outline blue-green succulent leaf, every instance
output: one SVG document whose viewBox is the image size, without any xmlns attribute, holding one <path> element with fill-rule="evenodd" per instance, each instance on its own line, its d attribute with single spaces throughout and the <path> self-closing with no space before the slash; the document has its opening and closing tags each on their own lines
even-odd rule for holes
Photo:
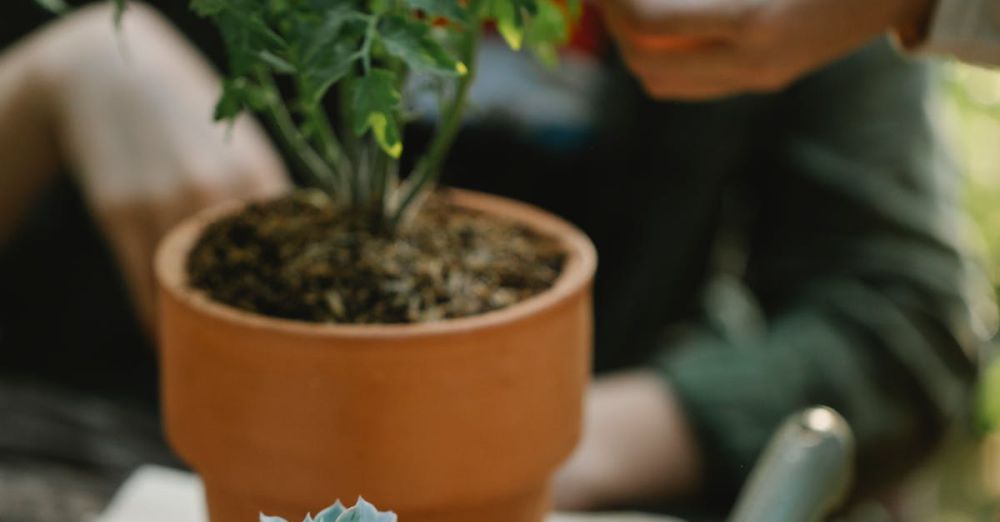
<svg viewBox="0 0 1000 522">
<path fill-rule="evenodd" d="M 315 517 L 314 522 L 336 522 L 341 515 L 347 510 L 338 499 L 334 504 L 319 512 L 317 516 Z"/>
<path fill-rule="evenodd" d="M 337 522 L 378 522 L 378 510 L 372 505 L 359 496 L 357 503 L 352 507 L 345 511 L 337 520 Z"/>
</svg>

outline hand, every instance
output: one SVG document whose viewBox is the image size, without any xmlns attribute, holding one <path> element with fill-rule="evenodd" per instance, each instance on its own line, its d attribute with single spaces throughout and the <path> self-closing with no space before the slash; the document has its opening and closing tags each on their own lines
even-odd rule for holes
<svg viewBox="0 0 1000 522">
<path fill-rule="evenodd" d="M 560 472 L 555 482 L 554 497 L 556 508 L 563 510 L 588 510 L 630 505 L 655 503 L 691 493 L 699 487 L 701 470 L 697 445 L 670 387 L 662 378 L 650 372 L 636 371 L 599 379 L 592 385 L 586 404 L 583 437 L 573 456 Z"/>
<path fill-rule="evenodd" d="M 922 26 L 933 10 L 934 0 L 602 0 L 606 16 L 628 65 L 652 96 L 659 98 L 698 100 L 749 92 L 766 92 L 780 90 L 807 73 L 829 63 L 894 28 L 910 28 Z"/>
<path fill-rule="evenodd" d="M 157 242 L 174 223 L 201 209 L 225 200 L 269 197 L 287 190 L 290 183 L 280 160 L 261 128 L 247 115 L 233 125 L 212 122 L 213 109 L 221 84 L 206 62 L 153 10 L 131 1 L 119 34 L 114 28 L 108 7 L 85 9 L 52 26 L 37 37 L 32 49 L 48 104 L 53 108 L 53 131 L 64 156 L 79 181 L 88 202 L 122 266 L 141 319 L 151 327 L 155 313 L 155 284 L 152 268 L 152 256 Z"/>
</svg>

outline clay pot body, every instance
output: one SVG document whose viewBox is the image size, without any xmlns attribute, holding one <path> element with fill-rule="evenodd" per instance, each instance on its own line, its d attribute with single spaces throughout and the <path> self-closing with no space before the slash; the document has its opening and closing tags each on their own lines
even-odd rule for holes
<svg viewBox="0 0 1000 522">
<path fill-rule="evenodd" d="M 160 334 L 163 410 L 170 445 L 203 477 L 211 522 L 250 522 L 261 512 L 297 521 L 340 498 L 350 505 L 360 494 L 383 510 L 397 511 L 402 522 L 541 522 L 549 507 L 549 480 L 573 449 L 580 433 L 582 402 L 589 374 L 592 337 L 591 284 L 596 262 L 593 248 L 587 237 L 565 222 L 533 207 L 486 195 L 454 190 L 452 196 L 459 205 L 515 220 L 563 241 L 569 254 L 564 272 L 551 290 L 517 305 L 476 317 L 414 325 L 321 325 L 263 317 L 223 306 L 186 286 L 185 258 L 206 224 L 234 208 L 209 211 L 180 224 L 161 244 L 155 263 L 160 289 Z"/>
</svg>

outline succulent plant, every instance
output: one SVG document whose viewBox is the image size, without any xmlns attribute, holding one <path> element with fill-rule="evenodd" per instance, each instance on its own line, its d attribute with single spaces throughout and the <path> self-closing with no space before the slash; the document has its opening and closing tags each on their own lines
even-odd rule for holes
<svg viewBox="0 0 1000 522">
<path fill-rule="evenodd" d="M 355 505 L 349 508 L 345 507 L 339 500 L 332 505 L 319 512 L 316 516 L 307 515 L 302 522 L 397 522 L 397 515 L 392 512 L 380 512 L 370 503 L 359 497 Z M 269 516 L 261 513 L 259 522 L 287 522 L 284 518 Z"/>
</svg>

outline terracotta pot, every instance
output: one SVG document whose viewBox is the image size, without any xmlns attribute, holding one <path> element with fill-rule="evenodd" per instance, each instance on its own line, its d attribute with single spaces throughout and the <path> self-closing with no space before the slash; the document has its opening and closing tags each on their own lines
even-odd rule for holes
<svg viewBox="0 0 1000 522">
<path fill-rule="evenodd" d="M 574 448 L 580 430 L 582 401 L 589 374 L 592 336 L 591 283 L 597 260 L 591 243 L 582 233 L 562 220 L 530 206 L 483 194 L 454 191 L 452 197 L 462 206 L 513 219 L 562 241 L 568 252 L 567 268 L 551 290 L 517 305 L 480 316 L 425 324 L 368 326 L 314 324 L 253 315 L 216 303 L 188 287 L 184 260 L 206 225 L 234 207 L 205 212 L 177 226 L 161 244 L 156 261 L 160 300 L 163 405 L 168 441 L 203 478 L 212 522 L 250 522 L 260 511 L 298 521 L 339 498 L 351 503 L 360 494 L 384 510 L 396 510 L 402 522 L 540 522 L 548 509 L 549 479 Z"/>
</svg>

